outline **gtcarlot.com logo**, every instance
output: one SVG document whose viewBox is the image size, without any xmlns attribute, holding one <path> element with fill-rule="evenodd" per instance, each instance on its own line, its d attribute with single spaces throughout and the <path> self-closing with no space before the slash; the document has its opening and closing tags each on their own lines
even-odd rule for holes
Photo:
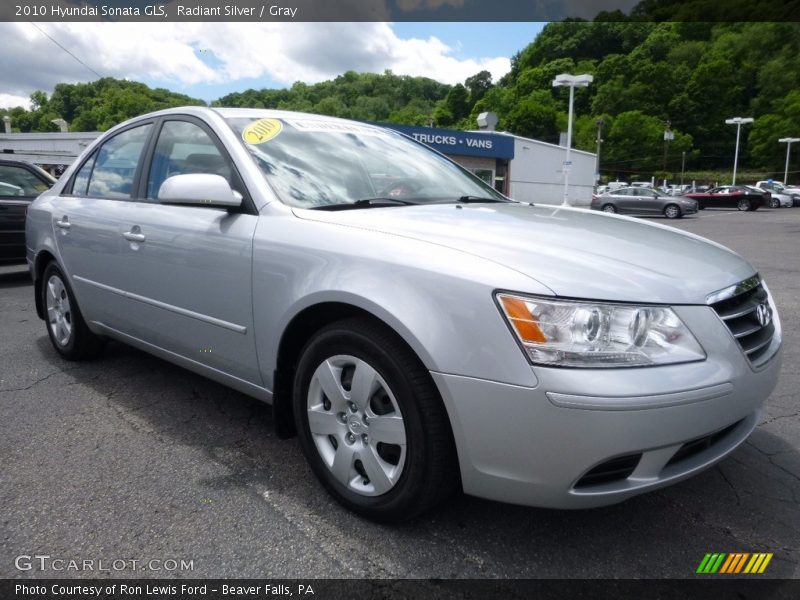
<svg viewBox="0 0 800 600">
<path fill-rule="evenodd" d="M 764 573 L 773 556 L 773 553 L 706 553 L 696 571 L 699 574 L 760 574 Z"/>
<path fill-rule="evenodd" d="M 20 571 L 81 571 L 98 572 L 121 571 L 152 571 L 157 572 L 190 571 L 194 570 L 193 560 L 166 558 L 168 559 L 124 559 L 120 558 L 112 559 L 105 558 L 95 559 L 60 558 L 44 554 L 36 554 L 34 555 L 20 555 L 15 557 L 14 564 L 16 569 Z"/>
</svg>

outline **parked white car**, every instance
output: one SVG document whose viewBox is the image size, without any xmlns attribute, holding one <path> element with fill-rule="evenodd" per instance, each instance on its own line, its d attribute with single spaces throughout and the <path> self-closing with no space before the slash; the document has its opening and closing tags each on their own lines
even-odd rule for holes
<svg viewBox="0 0 800 600">
<path fill-rule="evenodd" d="M 765 192 L 771 194 L 768 203 L 769 208 L 780 208 L 782 207 L 787 208 L 793 206 L 793 201 L 790 195 L 759 187 L 747 185 L 745 187 L 754 191 L 755 192 L 763 193 Z"/>
<path fill-rule="evenodd" d="M 790 196 L 792 200 L 793 206 L 800 206 L 800 187 L 792 186 L 785 186 L 781 181 L 768 180 L 763 181 L 758 181 L 755 185 L 762 190 L 775 194 L 776 193 Z"/>
</svg>

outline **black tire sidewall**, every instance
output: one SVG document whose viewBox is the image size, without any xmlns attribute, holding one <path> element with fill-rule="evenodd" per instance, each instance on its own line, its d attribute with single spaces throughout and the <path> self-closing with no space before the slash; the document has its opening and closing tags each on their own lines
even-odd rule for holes
<svg viewBox="0 0 800 600">
<path fill-rule="evenodd" d="M 45 268 L 42 275 L 42 284 L 41 288 L 42 302 L 45 312 L 45 323 L 50 341 L 57 352 L 65 359 L 74 361 L 92 357 L 97 354 L 102 345 L 102 340 L 89 330 L 84 320 L 74 293 L 68 280 L 59 266 L 55 261 L 51 261 Z M 47 289 L 49 278 L 56 274 L 62 281 L 70 303 L 70 310 L 72 322 L 72 330 L 69 342 L 63 346 L 58 343 L 53 334 L 46 311 L 47 303 Z"/>
<path fill-rule="evenodd" d="M 295 421 L 302 448 L 313 471 L 330 493 L 349 508 L 363 515 L 378 519 L 384 518 L 393 519 L 394 515 L 407 511 L 414 503 L 417 492 L 424 483 L 428 448 L 423 420 L 414 400 L 417 391 L 398 361 L 367 334 L 338 327 L 330 327 L 323 330 L 309 342 L 303 351 L 296 372 L 293 397 Z M 307 408 L 307 397 L 311 378 L 316 368 L 326 359 L 342 354 L 353 356 L 369 363 L 382 377 L 390 389 L 400 407 L 406 430 L 406 456 L 403 471 L 399 479 L 390 491 L 380 496 L 369 497 L 358 494 L 348 489 L 337 480 L 321 459 L 308 427 Z"/>
</svg>

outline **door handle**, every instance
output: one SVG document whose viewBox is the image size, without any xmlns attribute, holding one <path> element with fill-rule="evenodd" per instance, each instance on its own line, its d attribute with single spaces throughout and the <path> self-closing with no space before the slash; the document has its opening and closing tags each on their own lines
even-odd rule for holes
<svg viewBox="0 0 800 600">
<path fill-rule="evenodd" d="M 65 214 L 60 221 L 59 219 L 55 222 L 56 226 L 62 229 L 68 229 L 72 226 L 71 225 L 67 216 Z"/>
<path fill-rule="evenodd" d="M 146 239 L 145 235 L 139 231 L 135 231 L 131 230 L 133 231 L 126 232 L 122 234 L 125 239 L 131 242 L 141 243 L 145 241 Z"/>
</svg>

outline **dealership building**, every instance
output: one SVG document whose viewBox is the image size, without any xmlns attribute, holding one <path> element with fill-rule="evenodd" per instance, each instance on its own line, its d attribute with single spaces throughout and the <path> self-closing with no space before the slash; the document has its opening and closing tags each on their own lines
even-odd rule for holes
<svg viewBox="0 0 800 600">
<path fill-rule="evenodd" d="M 596 154 L 573 149 L 569 152 L 571 165 L 566 165 L 566 148 L 561 146 L 502 132 L 490 131 L 463 131 L 391 124 L 382 125 L 410 136 L 447 156 L 506 195 L 520 201 L 547 204 L 561 204 L 564 194 L 564 168 L 569 169 L 569 200 L 571 205 L 586 206 L 590 205 L 595 178 Z"/>
</svg>

